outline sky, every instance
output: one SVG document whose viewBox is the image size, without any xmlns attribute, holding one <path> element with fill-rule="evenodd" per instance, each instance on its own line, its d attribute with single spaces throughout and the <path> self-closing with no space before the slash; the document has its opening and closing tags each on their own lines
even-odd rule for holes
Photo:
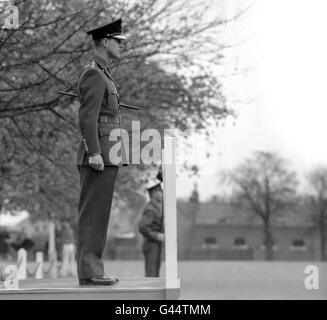
<svg viewBox="0 0 327 320">
<path fill-rule="evenodd" d="M 327 64 L 327 45 L 326 40 L 327 20 L 325 16 L 327 9 L 327 0 L 261 0 L 252 2 L 252 6 L 240 21 L 228 26 L 224 32 L 226 38 L 241 43 L 226 52 L 226 75 L 231 74 L 221 78 L 229 103 L 238 113 L 237 121 L 227 121 L 225 128 L 219 128 L 219 158 L 215 172 L 191 179 L 184 174 L 178 174 L 177 183 L 177 197 L 184 198 L 190 195 L 196 181 L 198 184 L 200 197 L 202 201 L 216 194 L 224 194 L 224 186 L 219 185 L 217 175 L 220 171 L 233 168 L 255 150 L 268 150 L 277 152 L 289 161 L 289 167 L 297 171 L 302 182 L 300 188 L 304 190 L 307 186 L 304 178 L 308 170 L 317 165 L 327 165 L 327 104 L 326 90 Z M 242 7 L 243 0 L 228 0 L 227 15 Z"/>
</svg>

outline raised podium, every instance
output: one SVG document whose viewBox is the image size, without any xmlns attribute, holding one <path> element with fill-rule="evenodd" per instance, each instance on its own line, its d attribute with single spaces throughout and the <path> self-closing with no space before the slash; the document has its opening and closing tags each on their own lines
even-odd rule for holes
<svg viewBox="0 0 327 320">
<path fill-rule="evenodd" d="M 19 289 L 0 289 L 0 300 L 154 300 L 177 299 L 179 295 L 179 289 L 177 288 L 174 290 L 166 288 L 166 280 L 163 278 L 129 278 L 121 279 L 118 284 L 111 286 L 95 286 L 79 287 L 77 279 L 65 278 L 57 278 L 59 279 L 23 280 L 19 280 Z"/>
<path fill-rule="evenodd" d="M 9 278 L 4 282 L 0 282 L 0 300 L 95 300 L 99 299 L 104 300 L 166 300 L 178 299 L 180 292 L 180 283 L 177 272 L 177 250 L 176 185 L 175 142 L 174 137 L 165 136 L 164 141 L 164 147 L 162 151 L 163 182 L 164 188 L 164 211 L 165 233 L 165 278 L 120 278 L 120 282 L 111 286 L 78 286 L 78 278 L 57 278 L 55 274 L 51 279 L 42 279 L 42 258 L 39 256 L 35 269 L 38 279 L 26 279 L 26 272 L 27 268 L 26 259 L 26 255 L 22 254 L 22 258 L 18 259 L 17 266 L 11 269 L 11 283 Z"/>
</svg>

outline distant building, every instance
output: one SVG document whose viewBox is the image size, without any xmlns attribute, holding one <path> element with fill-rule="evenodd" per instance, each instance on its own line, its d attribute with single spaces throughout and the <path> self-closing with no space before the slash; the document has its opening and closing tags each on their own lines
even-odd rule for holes
<svg viewBox="0 0 327 320">
<path fill-rule="evenodd" d="M 262 242 L 264 238 L 263 233 L 262 222 L 254 213 L 247 209 L 217 200 L 200 204 L 196 195 L 197 191 L 196 188 L 189 201 L 178 201 L 178 246 L 180 259 L 218 259 L 231 260 L 246 259 L 265 260 L 265 247 Z M 310 208 L 300 207 L 277 216 L 272 222 L 272 233 L 274 240 L 274 246 L 273 248 L 275 260 L 319 260 L 319 242 L 317 228 L 308 220 Z"/>
<path fill-rule="evenodd" d="M 265 247 L 262 242 L 264 238 L 262 225 L 262 221 L 251 211 L 244 206 L 238 206 L 225 202 L 217 197 L 205 203 L 200 203 L 196 184 L 189 200 L 177 200 L 177 221 L 178 255 L 180 260 L 186 259 L 193 260 L 197 259 L 210 260 L 265 260 Z M 319 240 L 317 228 L 310 220 L 310 207 L 301 206 L 280 214 L 272 219 L 272 233 L 274 240 L 274 260 L 312 261 L 319 260 Z M 123 212 L 118 210 L 112 225 L 105 254 L 112 259 L 143 259 L 141 249 L 142 239 L 136 227 L 144 207 L 137 208 L 130 209 L 125 208 Z"/>
</svg>

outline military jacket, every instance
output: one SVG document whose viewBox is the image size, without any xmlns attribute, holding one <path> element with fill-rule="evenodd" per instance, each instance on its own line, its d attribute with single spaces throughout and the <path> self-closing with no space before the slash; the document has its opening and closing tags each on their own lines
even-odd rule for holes
<svg viewBox="0 0 327 320">
<path fill-rule="evenodd" d="M 158 240 L 157 235 L 164 232 L 163 219 L 163 211 L 162 204 L 160 205 L 155 202 L 151 199 L 150 201 L 146 206 L 143 212 L 143 214 L 139 224 L 139 230 L 143 237 L 148 240 L 157 242 Z"/>
<path fill-rule="evenodd" d="M 119 104 L 119 95 L 117 91 L 115 83 L 105 62 L 101 57 L 95 55 L 90 64 L 85 67 L 78 80 L 77 85 L 77 91 L 80 102 L 79 117 L 79 123 L 82 139 L 79 146 L 77 157 L 77 165 L 88 165 L 88 156 L 96 154 L 101 154 L 105 165 L 113 165 L 120 166 L 128 164 L 127 150 L 128 146 L 128 137 L 123 136 L 120 124 L 121 118 Z"/>
</svg>

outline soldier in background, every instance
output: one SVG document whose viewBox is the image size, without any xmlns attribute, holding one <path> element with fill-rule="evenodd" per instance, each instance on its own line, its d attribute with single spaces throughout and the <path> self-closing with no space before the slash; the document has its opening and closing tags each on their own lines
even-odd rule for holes
<svg viewBox="0 0 327 320">
<path fill-rule="evenodd" d="M 151 184 L 147 189 L 150 199 L 145 208 L 139 225 L 139 230 L 144 238 L 142 249 L 145 259 L 145 277 L 159 277 L 162 257 L 162 250 L 164 242 L 163 197 L 163 192 L 161 187 L 161 183 L 157 178 L 161 178 L 161 173 L 158 173 L 156 182 Z"/>
</svg>

